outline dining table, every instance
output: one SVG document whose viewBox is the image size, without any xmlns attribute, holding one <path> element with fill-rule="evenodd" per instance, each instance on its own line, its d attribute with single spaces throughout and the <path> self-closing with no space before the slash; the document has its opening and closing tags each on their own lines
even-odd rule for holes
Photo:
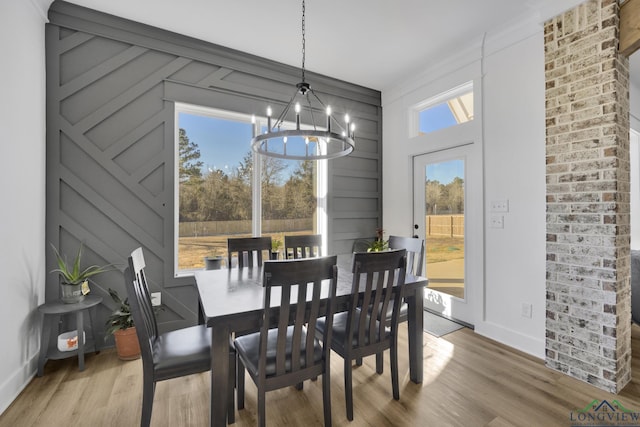
<svg viewBox="0 0 640 427">
<path fill-rule="evenodd" d="M 227 389 L 235 385 L 228 383 L 230 338 L 234 334 L 259 330 L 264 302 L 264 289 L 262 285 L 263 267 L 252 267 L 195 271 L 195 278 L 199 299 L 200 316 L 212 332 L 211 361 L 210 426 L 223 426 L 227 424 Z M 407 273 L 402 293 L 408 306 L 407 326 L 408 331 L 410 380 L 416 383 L 422 383 L 423 376 L 423 292 L 428 283 L 427 278 Z M 337 257 L 338 279 L 335 306 L 335 312 L 346 311 L 352 294 L 352 254 L 344 254 Z"/>
</svg>

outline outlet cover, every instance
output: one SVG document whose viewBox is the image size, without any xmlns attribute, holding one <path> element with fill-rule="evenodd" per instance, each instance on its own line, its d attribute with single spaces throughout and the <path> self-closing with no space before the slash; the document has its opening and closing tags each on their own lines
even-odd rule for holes
<svg viewBox="0 0 640 427">
<path fill-rule="evenodd" d="M 493 228 L 500 229 L 504 228 L 504 216 L 500 215 L 491 215 L 490 220 L 490 227 Z"/>
<path fill-rule="evenodd" d="M 161 292 L 154 292 L 156 293 L 151 293 L 151 300 L 152 306 L 160 306 L 161 304 Z"/>
</svg>

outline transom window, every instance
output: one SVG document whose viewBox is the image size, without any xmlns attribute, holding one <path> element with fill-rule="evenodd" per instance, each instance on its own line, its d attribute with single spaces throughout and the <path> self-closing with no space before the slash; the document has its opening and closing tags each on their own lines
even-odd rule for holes
<svg viewBox="0 0 640 427">
<path fill-rule="evenodd" d="M 285 234 L 322 234 L 326 226 L 325 202 L 326 176 L 326 161 L 309 161 L 287 160 L 261 156 L 251 150 L 250 142 L 256 132 L 266 127 L 266 123 L 247 115 L 184 104 L 176 103 L 176 249 L 176 275 L 183 275 L 206 266 L 206 257 L 223 257 L 223 266 L 227 253 L 227 238 L 232 237 L 271 236 L 275 249 L 281 252 Z"/>
<path fill-rule="evenodd" d="M 471 121 L 474 117 L 474 110 L 473 105 L 474 101 L 473 86 L 473 82 L 469 82 L 458 87 L 442 93 L 425 101 L 420 103 L 414 107 L 412 117 L 415 124 L 412 127 L 413 136 L 425 134 Z"/>
</svg>

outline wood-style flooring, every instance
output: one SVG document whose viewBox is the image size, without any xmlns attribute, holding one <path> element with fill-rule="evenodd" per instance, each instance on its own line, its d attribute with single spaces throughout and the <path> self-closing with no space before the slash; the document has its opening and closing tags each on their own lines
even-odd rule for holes
<svg viewBox="0 0 640 427">
<path fill-rule="evenodd" d="M 335 426 L 538 426 L 568 426 L 576 423 L 576 410 L 585 408 L 593 399 L 610 401 L 617 400 L 626 408 L 640 413 L 640 327 L 633 326 L 633 381 L 618 395 L 609 394 L 590 385 L 547 369 L 542 361 L 480 336 L 465 328 L 439 338 L 425 334 L 424 353 L 424 382 L 418 385 L 409 381 L 407 355 L 400 351 L 400 401 L 393 401 L 386 353 L 384 375 L 375 374 L 375 357 L 366 358 L 363 366 L 354 368 L 354 421 L 349 423 L 346 418 L 344 404 L 343 362 L 334 352 L 331 364 L 332 413 Z M 85 371 L 78 372 L 76 358 L 47 362 L 44 377 L 33 379 L 11 406 L 0 417 L 0 427 L 41 426 L 46 427 L 67 426 L 138 426 L 140 421 L 142 376 L 141 360 L 125 362 L 118 359 L 113 348 L 96 354 L 87 355 Z M 152 426 L 208 426 L 209 374 L 205 373 L 158 383 L 153 409 Z M 323 426 L 321 382 L 320 378 L 317 382 L 305 382 L 303 391 L 288 388 L 267 393 L 267 424 L 271 426 Z M 247 377 L 245 410 L 236 411 L 236 427 L 256 425 L 256 400 L 254 383 Z M 406 323 L 401 327 L 400 350 L 407 348 Z"/>
</svg>

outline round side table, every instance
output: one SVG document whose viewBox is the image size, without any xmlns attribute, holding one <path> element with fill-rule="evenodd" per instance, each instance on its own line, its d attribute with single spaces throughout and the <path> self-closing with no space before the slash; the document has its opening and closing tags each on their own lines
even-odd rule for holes
<svg viewBox="0 0 640 427">
<path fill-rule="evenodd" d="M 84 356 L 85 352 L 93 351 L 97 352 L 100 348 L 99 343 L 101 337 L 100 333 L 96 331 L 96 308 L 103 300 L 101 296 L 87 295 L 83 301 L 71 304 L 60 301 L 54 301 L 43 304 L 38 307 L 38 311 L 42 314 L 41 343 L 38 361 L 37 375 L 42 376 L 45 363 L 48 359 L 55 360 L 70 357 L 77 355 L 78 357 L 79 371 L 84 370 Z M 78 337 L 78 346 L 76 350 L 60 352 L 56 347 L 49 349 L 49 343 L 53 328 L 58 329 L 59 322 L 62 316 L 75 313 L 76 317 L 76 322 Z M 87 337 L 86 343 L 84 337 L 84 320 L 83 316 L 85 311 L 88 311 L 91 324 L 92 337 Z"/>
</svg>

